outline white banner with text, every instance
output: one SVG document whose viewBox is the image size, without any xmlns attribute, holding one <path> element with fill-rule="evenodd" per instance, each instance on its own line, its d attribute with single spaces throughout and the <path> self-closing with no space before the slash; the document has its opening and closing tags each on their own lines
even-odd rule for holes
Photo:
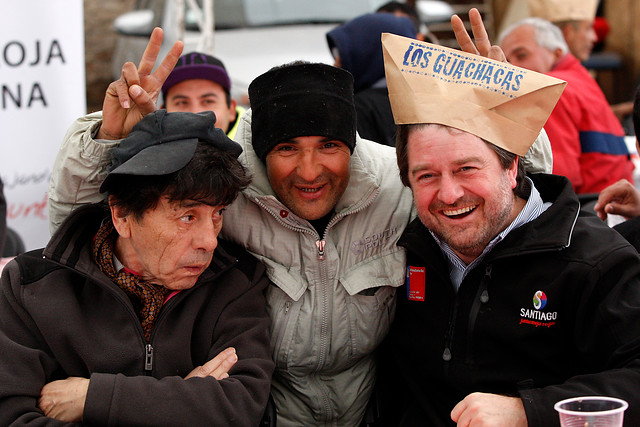
<svg viewBox="0 0 640 427">
<path fill-rule="evenodd" d="M 73 121 L 86 113 L 83 12 L 83 0 L 0 0 L 0 142 L 0 175 L 4 183 L 4 191 L 7 201 L 7 224 L 21 236 L 28 250 L 44 246 L 49 238 L 47 203 L 48 182 L 56 155 L 66 130 Z"/>
</svg>

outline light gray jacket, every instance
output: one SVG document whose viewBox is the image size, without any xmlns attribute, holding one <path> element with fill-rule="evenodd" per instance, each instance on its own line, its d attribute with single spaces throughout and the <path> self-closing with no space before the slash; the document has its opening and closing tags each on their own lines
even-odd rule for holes
<svg viewBox="0 0 640 427">
<path fill-rule="evenodd" d="M 400 183 L 394 148 L 358 138 L 351 158 L 349 185 L 335 208 L 335 214 L 323 236 L 319 236 L 309 222 L 295 215 L 277 199 L 268 181 L 264 165 L 251 148 L 250 111 L 243 116 L 236 138 L 244 150 L 240 158 L 253 174 L 253 183 L 225 212 L 224 235 L 245 247 L 266 265 L 268 277 L 275 283 L 267 292 L 268 309 L 271 317 L 272 349 L 276 367 L 272 389 L 278 412 L 279 425 L 357 425 L 363 415 L 375 378 L 373 352 L 387 333 L 395 309 L 395 289 L 405 281 L 405 252 L 395 244 L 411 218 L 412 206 L 411 192 Z"/>
</svg>

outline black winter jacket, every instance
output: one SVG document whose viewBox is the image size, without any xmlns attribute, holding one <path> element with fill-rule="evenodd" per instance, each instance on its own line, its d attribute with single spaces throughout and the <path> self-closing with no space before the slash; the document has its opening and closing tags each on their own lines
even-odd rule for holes
<svg viewBox="0 0 640 427">
<path fill-rule="evenodd" d="M 529 427 L 560 425 L 558 415 L 553 408 L 554 403 L 564 398 L 587 395 L 609 395 L 627 400 L 630 406 L 625 415 L 625 426 L 640 426 L 640 257 L 629 244 L 594 215 L 580 211 L 578 201 L 567 178 L 543 174 L 531 176 L 544 201 L 554 204 L 535 220 L 511 231 L 464 280 L 456 294 L 449 278 L 448 265 L 438 245 L 418 219 L 405 230 L 399 244 L 408 249 L 408 265 L 424 272 L 424 301 L 408 300 L 407 284 L 400 288 L 396 318 L 385 346 L 381 363 L 380 389 L 388 425 L 418 425 L 441 426 L 451 425 L 450 412 L 457 403 L 474 391 L 522 397 Z"/>
<path fill-rule="evenodd" d="M 46 248 L 21 255 L 7 265 L 3 271 L 0 292 L 0 425 L 17 424 L 58 425 L 62 423 L 44 416 L 37 408 L 37 400 L 43 386 L 52 381 L 73 376 L 91 378 L 83 415 L 83 424 L 100 425 L 233 425 L 254 426 L 258 424 L 267 401 L 273 365 L 269 352 L 268 319 L 263 292 L 268 283 L 262 265 L 244 251 L 220 242 L 209 267 L 201 276 L 193 288 L 180 292 L 165 304 L 154 327 L 150 343 L 146 344 L 140 323 L 132 304 L 126 294 L 100 271 L 91 256 L 91 242 L 106 214 L 101 207 L 91 205 L 74 211 L 54 236 Z M 218 381 L 212 377 L 182 379 L 229 346 L 235 347 L 239 360 L 231 370 L 229 378 Z"/>
</svg>

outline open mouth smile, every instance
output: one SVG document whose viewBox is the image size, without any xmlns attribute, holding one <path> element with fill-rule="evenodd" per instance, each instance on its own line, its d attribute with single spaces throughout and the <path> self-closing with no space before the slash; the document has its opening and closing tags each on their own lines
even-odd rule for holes
<svg viewBox="0 0 640 427">
<path fill-rule="evenodd" d="M 446 210 L 442 210 L 442 213 L 446 216 L 450 218 L 457 219 L 462 218 L 467 216 L 472 212 L 474 211 L 477 206 L 478 205 L 474 206 L 470 206 L 454 209 Z"/>
<path fill-rule="evenodd" d="M 298 187 L 299 190 L 306 193 L 315 193 L 319 191 L 323 188 L 324 188 L 324 185 L 321 186 L 312 188 L 308 187 Z"/>
<path fill-rule="evenodd" d="M 295 188 L 297 189 L 299 197 L 303 200 L 315 201 L 315 200 L 319 199 L 325 195 L 327 191 L 327 184 L 321 184 L 323 185 L 309 186 L 296 186 Z"/>
</svg>

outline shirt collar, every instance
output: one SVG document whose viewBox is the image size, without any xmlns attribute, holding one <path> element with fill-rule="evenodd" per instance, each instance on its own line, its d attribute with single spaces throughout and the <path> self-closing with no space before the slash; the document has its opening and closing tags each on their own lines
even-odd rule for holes
<svg viewBox="0 0 640 427">
<path fill-rule="evenodd" d="M 128 268 L 119 260 L 115 254 L 115 250 L 113 256 L 113 263 L 115 271 L 119 273 L 120 271 L 125 270 L 125 272 L 138 276 L 140 276 L 140 274 Z"/>
<path fill-rule="evenodd" d="M 124 266 L 116 256 L 114 251 L 113 257 L 113 261 L 114 269 L 117 271 L 115 272 L 120 272 L 124 267 Z"/>
</svg>

